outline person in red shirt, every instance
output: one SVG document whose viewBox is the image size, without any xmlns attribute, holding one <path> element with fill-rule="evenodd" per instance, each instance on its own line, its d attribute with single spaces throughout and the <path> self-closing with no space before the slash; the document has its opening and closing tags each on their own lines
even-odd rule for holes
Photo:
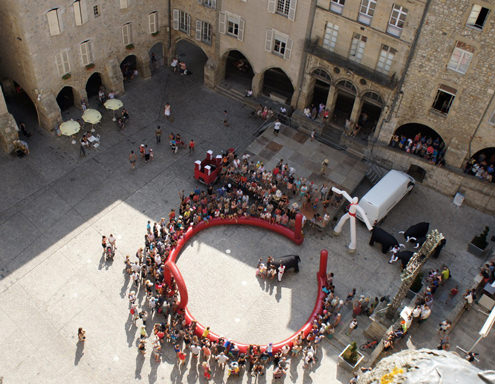
<svg viewBox="0 0 495 384">
<path fill-rule="evenodd" d="M 189 143 L 189 153 L 194 152 L 195 143 L 193 139 L 191 139 Z"/>
</svg>

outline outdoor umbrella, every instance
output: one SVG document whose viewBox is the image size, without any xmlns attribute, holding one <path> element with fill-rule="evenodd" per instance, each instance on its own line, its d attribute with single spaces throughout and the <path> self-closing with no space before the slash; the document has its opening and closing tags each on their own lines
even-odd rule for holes
<svg viewBox="0 0 495 384">
<path fill-rule="evenodd" d="M 71 136 L 80 131 L 80 126 L 79 122 L 75 121 L 72 118 L 71 120 L 63 122 L 60 126 L 60 131 L 62 135 Z"/>
<path fill-rule="evenodd" d="M 86 123 L 89 123 L 93 125 L 99 123 L 101 120 L 102 116 L 100 112 L 94 109 L 88 109 L 83 113 L 82 118 Z"/>
<path fill-rule="evenodd" d="M 108 99 L 104 104 L 104 105 L 106 109 L 114 111 L 114 115 L 113 120 L 114 122 L 116 119 L 115 115 L 115 111 L 123 107 L 123 103 L 121 100 L 115 99 Z"/>
</svg>

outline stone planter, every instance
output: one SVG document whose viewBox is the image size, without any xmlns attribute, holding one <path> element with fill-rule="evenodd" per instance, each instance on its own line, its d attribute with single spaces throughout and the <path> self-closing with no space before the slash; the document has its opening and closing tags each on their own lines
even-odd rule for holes
<svg viewBox="0 0 495 384">
<path fill-rule="evenodd" d="M 467 248 L 468 252 L 478 257 L 484 258 L 487 257 L 491 250 L 492 249 L 488 246 L 484 249 L 479 248 L 475 245 L 472 243 L 468 243 L 468 247 Z"/>
<path fill-rule="evenodd" d="M 339 354 L 338 358 L 339 364 L 343 367 L 348 370 L 353 371 L 357 368 L 363 359 L 364 355 L 358 351 L 356 351 L 358 356 L 358 358 L 355 364 L 354 365 L 345 360 L 343 356 L 347 351 L 350 347 L 351 346 L 350 344 L 346 346 L 346 348 Z"/>
</svg>

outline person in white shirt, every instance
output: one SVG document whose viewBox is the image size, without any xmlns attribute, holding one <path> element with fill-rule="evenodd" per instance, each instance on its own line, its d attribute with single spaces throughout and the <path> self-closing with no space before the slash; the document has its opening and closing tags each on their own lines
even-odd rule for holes
<svg viewBox="0 0 495 384">
<path fill-rule="evenodd" d="M 215 358 L 222 369 L 224 369 L 226 364 L 229 359 L 222 351 L 220 354 L 215 357 Z"/>
</svg>

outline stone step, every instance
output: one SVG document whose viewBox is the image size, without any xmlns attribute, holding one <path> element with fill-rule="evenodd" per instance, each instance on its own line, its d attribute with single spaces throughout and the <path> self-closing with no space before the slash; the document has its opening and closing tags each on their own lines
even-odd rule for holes
<svg viewBox="0 0 495 384">
<path fill-rule="evenodd" d="M 224 83 L 220 83 L 222 84 L 217 85 L 215 89 L 218 92 L 224 95 L 240 102 L 251 108 L 256 109 L 258 105 L 252 98 L 245 97 L 243 92 L 234 88 L 230 87 L 226 84 Z"/>
</svg>

